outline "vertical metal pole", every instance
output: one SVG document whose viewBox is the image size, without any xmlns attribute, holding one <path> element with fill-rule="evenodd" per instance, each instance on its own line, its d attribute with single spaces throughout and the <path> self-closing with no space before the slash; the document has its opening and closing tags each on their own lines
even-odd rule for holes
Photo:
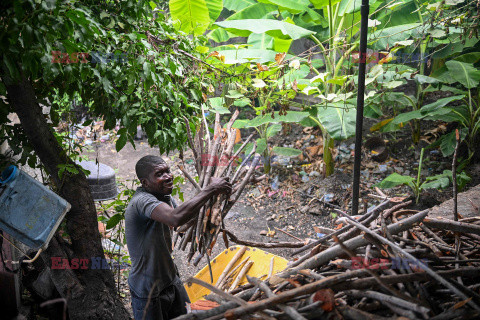
<svg viewBox="0 0 480 320">
<path fill-rule="evenodd" d="M 354 158 L 354 172 L 353 183 L 352 206 L 352 215 L 357 215 L 359 206 L 360 175 L 361 159 L 362 132 L 363 124 L 364 101 L 365 85 L 366 61 L 367 38 L 368 28 L 369 0 L 362 0 L 361 11 L 360 45 L 360 59 L 358 81 L 358 89 L 356 117 L 355 153 Z"/>
</svg>

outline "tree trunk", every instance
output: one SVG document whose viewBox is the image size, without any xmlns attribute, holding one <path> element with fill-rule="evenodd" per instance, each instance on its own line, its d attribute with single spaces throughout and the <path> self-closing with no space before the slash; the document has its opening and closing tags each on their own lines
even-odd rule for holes
<svg viewBox="0 0 480 320">
<path fill-rule="evenodd" d="M 9 72 L 5 72 L 2 76 L 7 88 L 9 103 L 20 119 L 22 127 L 37 155 L 42 162 L 57 188 L 58 193 L 71 204 L 71 209 L 66 216 L 67 231 L 70 237 L 73 256 L 68 256 L 64 247 L 66 243 L 60 239 L 58 235 L 52 239 L 46 252 L 42 254 L 42 258 L 48 267 L 52 266 L 51 257 L 90 259 L 94 257 L 105 258 L 98 229 L 96 210 L 85 175 L 81 171 L 77 175 L 65 172 L 60 179 L 58 172 L 59 165 L 74 164 L 54 136 L 52 127 L 48 124 L 37 101 L 33 86 L 24 76 L 19 81 L 13 81 L 7 76 Z M 116 292 L 112 270 L 92 269 L 90 267 L 86 270 L 69 270 L 61 269 L 51 270 L 52 279 L 59 293 L 67 300 L 70 319 L 129 319 L 129 315 Z"/>
</svg>

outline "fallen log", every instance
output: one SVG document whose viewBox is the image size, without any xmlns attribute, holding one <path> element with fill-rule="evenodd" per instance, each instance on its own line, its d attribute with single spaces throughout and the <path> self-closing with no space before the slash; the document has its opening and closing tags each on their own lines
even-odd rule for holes
<svg viewBox="0 0 480 320">
<path fill-rule="evenodd" d="M 480 236 L 480 226 L 474 224 L 463 222 L 458 222 L 458 221 L 428 218 L 425 218 L 423 222 L 426 226 L 430 228 L 434 228 L 442 230 L 449 230 L 454 232 L 465 233 L 472 233 Z"/>
<path fill-rule="evenodd" d="M 288 269 L 278 274 L 279 277 L 287 277 L 303 269 L 314 269 L 342 254 L 343 251 L 339 244 L 332 247 L 308 259 L 304 262 L 294 268 Z M 425 210 L 402 220 L 397 223 L 387 226 L 387 229 L 390 234 L 395 234 L 407 230 L 417 223 L 421 222 L 425 218 L 429 210 Z M 361 235 L 344 242 L 345 246 L 351 250 L 355 249 L 368 243 L 367 239 Z"/>
</svg>

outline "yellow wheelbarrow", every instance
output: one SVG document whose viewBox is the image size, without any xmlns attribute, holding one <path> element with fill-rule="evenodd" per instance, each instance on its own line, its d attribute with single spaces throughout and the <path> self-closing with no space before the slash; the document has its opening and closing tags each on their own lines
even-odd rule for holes
<svg viewBox="0 0 480 320">
<path fill-rule="evenodd" d="M 231 267 L 232 271 L 248 257 L 248 263 L 253 262 L 248 270 L 247 275 L 263 279 L 266 279 L 270 271 L 271 265 L 273 266 L 272 271 L 272 275 L 287 268 L 287 260 L 278 256 L 259 249 L 257 248 L 247 247 L 243 254 Z M 211 266 L 213 277 L 213 286 L 217 281 L 232 260 L 237 254 L 239 250 L 242 250 L 243 246 L 232 246 L 225 250 L 215 257 L 211 262 Z M 186 283 L 185 288 L 192 303 L 194 303 L 210 293 L 210 290 L 194 283 Z M 196 278 L 211 284 L 210 274 L 208 265 L 207 265 L 194 276 Z M 248 282 L 245 276 L 239 280 L 237 287 L 247 283 Z M 241 267 L 237 270 L 236 274 L 238 274 Z"/>
</svg>

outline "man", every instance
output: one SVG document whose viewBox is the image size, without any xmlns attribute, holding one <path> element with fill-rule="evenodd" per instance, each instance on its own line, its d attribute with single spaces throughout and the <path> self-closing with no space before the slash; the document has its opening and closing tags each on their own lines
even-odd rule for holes
<svg viewBox="0 0 480 320">
<path fill-rule="evenodd" d="M 173 177 L 168 166 L 162 158 L 155 156 L 145 156 L 137 162 L 135 169 L 142 186 L 137 189 L 126 210 L 126 238 L 132 264 L 132 269 L 128 279 L 131 295 L 133 313 L 136 320 L 142 320 L 145 313 L 145 319 L 160 320 L 173 318 L 186 313 L 186 302 L 190 302 L 187 294 L 179 278 L 173 261 L 170 254 L 172 247 L 169 227 L 178 227 L 185 223 L 197 214 L 202 206 L 214 195 L 231 193 L 232 185 L 225 179 L 212 178 L 210 184 L 194 197 L 178 207 L 170 195 L 173 188 Z"/>
</svg>

